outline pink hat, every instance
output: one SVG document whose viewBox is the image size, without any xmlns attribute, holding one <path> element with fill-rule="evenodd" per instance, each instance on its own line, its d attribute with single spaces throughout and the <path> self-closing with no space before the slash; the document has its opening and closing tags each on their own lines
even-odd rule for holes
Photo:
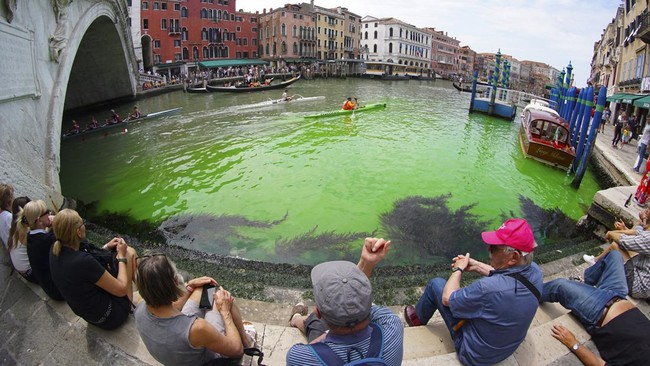
<svg viewBox="0 0 650 366">
<path fill-rule="evenodd" d="M 505 245 L 521 251 L 529 253 L 533 251 L 535 246 L 534 236 L 532 230 L 526 220 L 522 219 L 516 218 L 505 221 L 497 231 L 482 232 L 482 238 L 485 243 L 491 245 Z"/>
</svg>

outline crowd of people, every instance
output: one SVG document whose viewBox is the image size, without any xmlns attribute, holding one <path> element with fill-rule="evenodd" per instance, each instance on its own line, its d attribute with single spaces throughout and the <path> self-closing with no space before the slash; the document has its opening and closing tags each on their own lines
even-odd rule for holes
<svg viewBox="0 0 650 366">
<path fill-rule="evenodd" d="M 569 310 L 582 323 L 596 345 L 599 356 L 578 342 L 574 334 L 561 325 L 553 326 L 551 334 L 587 365 L 645 365 L 650 357 L 650 321 L 628 298 L 646 299 L 650 294 L 650 209 L 641 213 L 632 230 L 619 221 L 605 236 L 612 244 L 598 257 L 584 256 L 592 264 L 585 270 L 584 279 L 557 279 L 544 283 L 541 269 L 533 260 L 536 244 L 533 232 L 526 220 L 517 218 L 506 220 L 497 230 L 482 232 L 482 239 L 489 254 L 489 263 L 478 262 L 469 252 L 452 257 L 449 278 L 434 278 L 426 285 L 419 301 L 404 308 L 404 319 L 410 327 L 426 325 L 437 311 L 447 327 L 460 362 L 466 365 L 487 365 L 500 362 L 511 356 L 524 340 L 540 302 L 557 302 Z M 141 256 L 120 237 L 115 237 L 100 248 L 86 241 L 86 222 L 72 208 L 53 213 L 43 201 L 14 196 L 13 186 L 0 183 L 0 239 L 16 271 L 28 281 L 39 285 L 52 300 L 67 302 L 73 312 L 94 326 L 109 330 L 121 326 L 133 313 L 137 330 L 151 355 L 164 365 L 200 365 L 222 359 L 239 358 L 247 350 L 257 350 L 255 328 L 243 319 L 232 295 L 212 277 L 198 277 L 185 282 L 171 259 L 160 253 L 148 253 Z M 315 307 L 311 310 L 301 302 L 292 307 L 289 324 L 304 333 L 306 342 L 292 346 L 286 356 L 286 365 L 380 364 L 397 366 L 403 362 L 404 330 L 400 318 L 388 309 L 374 304 L 370 279 L 374 269 L 389 253 L 392 242 L 379 238 L 365 238 L 358 263 L 334 260 L 316 265 L 311 272 Z M 477 273 L 481 278 L 465 286 L 461 285 L 462 275 L 469 272 Z"/>
</svg>

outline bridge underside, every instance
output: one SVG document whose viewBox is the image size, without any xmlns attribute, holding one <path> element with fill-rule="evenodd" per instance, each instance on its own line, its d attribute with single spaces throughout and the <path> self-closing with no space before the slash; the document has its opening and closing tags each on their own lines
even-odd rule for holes
<svg viewBox="0 0 650 366">
<path fill-rule="evenodd" d="M 119 98 L 133 97 L 129 68 L 127 64 L 119 35 L 112 20 L 106 16 L 102 16 L 94 21 L 85 33 L 75 56 L 67 87 L 64 110 L 69 110 Z"/>
</svg>

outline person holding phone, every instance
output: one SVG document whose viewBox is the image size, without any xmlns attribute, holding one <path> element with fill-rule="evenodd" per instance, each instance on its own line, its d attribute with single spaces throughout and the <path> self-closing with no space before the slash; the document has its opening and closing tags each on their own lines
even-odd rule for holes
<svg viewBox="0 0 650 366">
<path fill-rule="evenodd" d="M 138 304 L 135 311 L 136 326 L 145 345 L 150 353 L 156 360 L 165 365 L 201 365 L 218 358 L 238 358 L 242 356 L 244 348 L 252 347 L 255 341 L 245 330 L 240 312 L 231 294 L 218 285 L 217 281 L 209 276 L 192 279 L 185 285 L 174 264 L 165 254 L 150 254 L 138 257 L 136 283 L 143 301 Z M 200 307 L 202 297 L 207 297 L 208 293 L 202 290 L 209 287 L 214 287 L 214 299 L 207 310 Z"/>
</svg>

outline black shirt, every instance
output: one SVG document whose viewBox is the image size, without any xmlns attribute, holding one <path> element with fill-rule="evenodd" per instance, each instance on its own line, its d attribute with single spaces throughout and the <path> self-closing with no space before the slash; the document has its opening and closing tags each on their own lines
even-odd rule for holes
<svg viewBox="0 0 650 366">
<path fill-rule="evenodd" d="M 27 251 L 28 257 L 33 274 L 44 291 L 49 297 L 55 300 L 63 300 L 61 293 L 52 280 L 50 271 L 49 256 L 52 247 L 56 240 L 55 235 L 50 232 L 43 232 L 29 233 L 27 240 Z"/>
<path fill-rule="evenodd" d="M 650 358 L 650 320 L 637 308 L 633 308 L 619 315 L 610 321 L 602 328 L 594 328 L 591 333 L 592 338 L 601 356 L 607 365 L 619 365 L 642 366 L 648 365 Z"/>
</svg>

